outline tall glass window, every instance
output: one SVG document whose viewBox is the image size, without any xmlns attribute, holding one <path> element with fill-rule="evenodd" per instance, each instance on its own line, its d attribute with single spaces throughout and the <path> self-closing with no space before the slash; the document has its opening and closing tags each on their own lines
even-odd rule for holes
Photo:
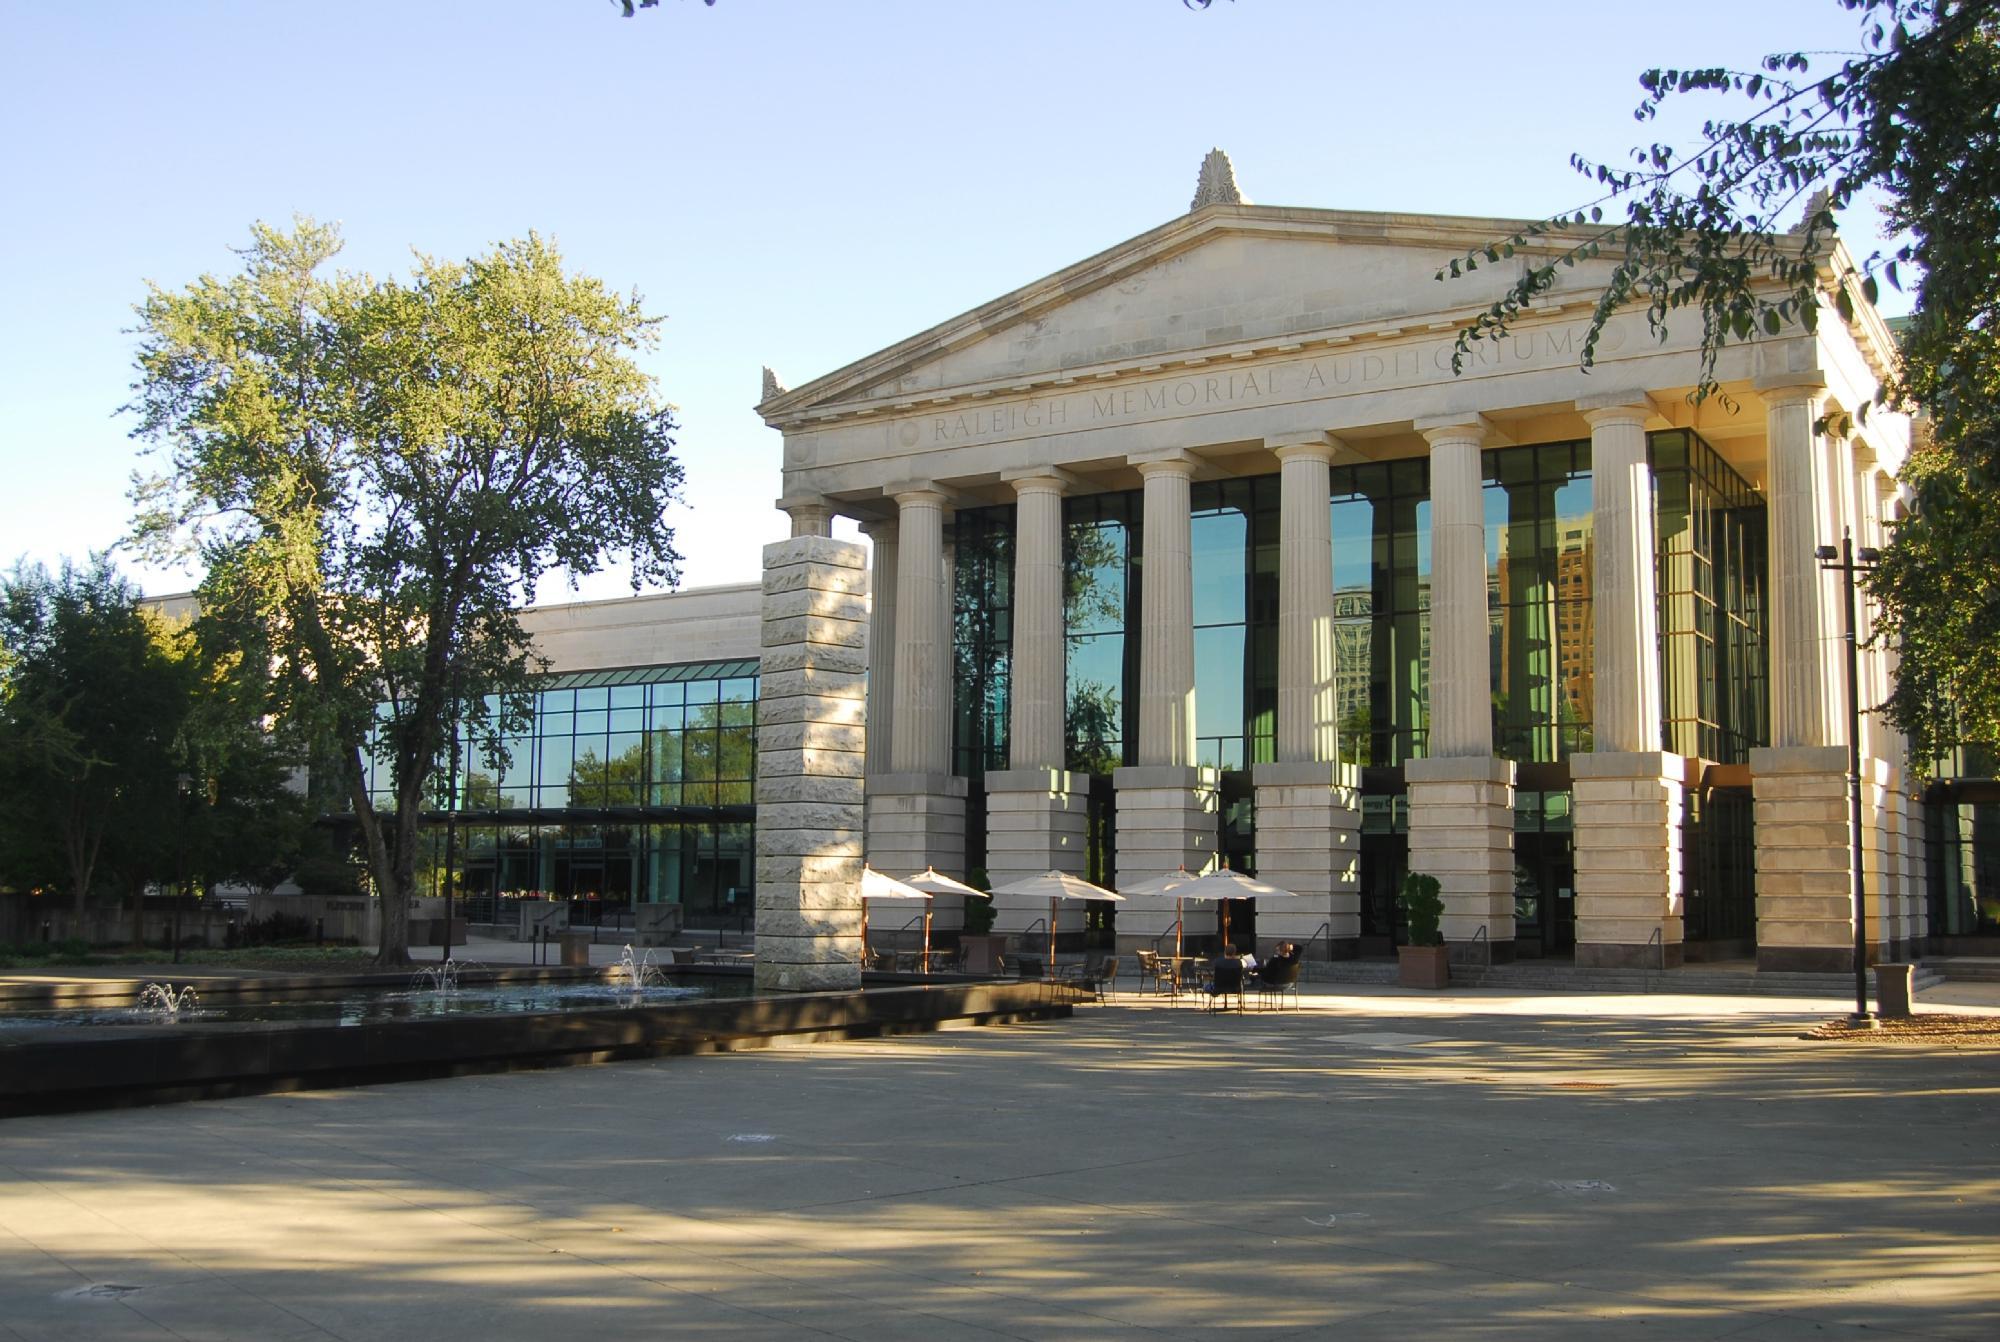
<svg viewBox="0 0 2000 1342">
<path fill-rule="evenodd" d="M 1648 436 L 1656 488 L 1656 548 L 1664 749 L 1725 764 L 1746 762 L 1749 750 L 1768 741 L 1767 655 L 1764 642 L 1766 513 L 1761 497 L 1700 438 L 1681 430 Z"/>
<path fill-rule="evenodd" d="M 959 511 L 955 521 L 953 625 L 953 773 L 979 781 L 988 769 L 1004 769 L 1008 766 L 1015 508 L 1006 506 Z"/>
<path fill-rule="evenodd" d="M 1588 441 L 1503 449 L 1483 453 L 1486 550 L 1495 754 L 1521 762 L 1553 762 L 1592 747 L 1594 632 L 1592 593 L 1592 498 Z"/>
<path fill-rule="evenodd" d="M 1427 460 L 1417 458 L 1332 470 L 1331 520 L 1337 707 L 1341 760 L 1359 765 L 1394 765 L 1424 753 L 1428 702 L 1431 539 Z"/>
<path fill-rule="evenodd" d="M 1129 762 L 1127 743 L 1136 744 L 1131 715 L 1136 705 L 1125 693 L 1129 673 L 1136 673 L 1136 641 L 1127 641 L 1126 632 L 1137 620 L 1137 592 L 1132 573 L 1140 495 L 1130 492 L 1068 498 L 1064 503 L 1065 735 L 1068 767 L 1099 776 Z"/>
<path fill-rule="evenodd" d="M 1191 494 L 1192 601 L 1195 668 L 1196 763 L 1230 773 L 1274 758 L 1276 699 L 1276 567 L 1278 515 L 1278 476 L 1195 484 Z"/>
</svg>

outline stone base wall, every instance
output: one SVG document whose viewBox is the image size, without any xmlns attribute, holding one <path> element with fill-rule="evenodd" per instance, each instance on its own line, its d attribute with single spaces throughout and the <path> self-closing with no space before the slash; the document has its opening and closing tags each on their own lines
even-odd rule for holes
<svg viewBox="0 0 2000 1342">
<path fill-rule="evenodd" d="M 940 874 L 965 880 L 965 812 L 968 783 L 963 777 L 939 774 L 884 774 L 868 778 L 867 859 L 877 871 L 901 879 L 934 867 Z M 940 896 L 933 900 L 933 935 L 959 932 L 964 926 L 964 897 Z"/>
<path fill-rule="evenodd" d="M 1903 808 L 1905 840 L 1902 860 L 1907 896 L 1907 925 L 1909 929 L 1909 944 L 1904 954 L 1914 957 L 1924 955 L 1928 949 L 1929 905 L 1928 901 L 1929 873 L 1926 850 L 1927 818 L 1921 794 L 1915 791 L 1905 794 Z"/>
<path fill-rule="evenodd" d="M 1083 875 L 1086 866 L 1087 814 L 1087 778 L 1058 769 L 1018 769 L 989 772 L 985 778 L 987 813 L 986 874 L 994 887 L 1054 871 Z M 996 897 L 994 933 L 1018 935 L 1049 915 L 1046 901 L 1014 900 Z M 1059 902 L 1056 929 L 1060 936 L 1082 932 L 1086 910 L 1080 903 Z"/>
<path fill-rule="evenodd" d="M 1483 926 L 1495 963 L 1513 958 L 1513 802 L 1515 770 L 1513 762 L 1491 757 L 1414 759 L 1404 765 L 1409 807 L 1409 868 L 1439 878 L 1445 909 L 1441 930 L 1448 944 L 1470 945 Z"/>
<path fill-rule="evenodd" d="M 1755 825 L 1756 923 L 1759 968 L 1775 971 L 1852 972 L 1854 942 L 1847 787 L 1847 750 L 1843 747 L 1756 748 L 1751 754 Z"/>
<path fill-rule="evenodd" d="M 1682 843 L 1685 760 L 1677 755 L 1661 752 L 1622 753 L 1606 752 L 1571 755 L 1576 911 L 1576 963 L 1581 967 L 1677 967 L 1683 960 L 1685 890 L 1682 863 Z"/>
<path fill-rule="evenodd" d="M 1894 961 L 1904 954 L 1910 938 L 1905 918 L 1906 904 L 1901 862 L 1903 819 L 1897 772 L 1885 761 L 1864 758 L 1862 772 L 1863 863 L 1865 910 L 1872 958 L 1879 961 Z"/>
<path fill-rule="evenodd" d="M 1258 764 L 1254 771 L 1257 826 L 1257 878 L 1301 898 L 1259 901 L 1257 913 L 1257 953 L 1265 956 L 1281 941 L 1293 941 L 1304 947 L 1318 933 L 1323 940 L 1312 948 L 1316 959 L 1325 945 L 1333 958 L 1354 958 L 1360 933 L 1359 854 L 1360 810 L 1358 769 L 1333 763 Z"/>
<path fill-rule="evenodd" d="M 756 832 L 756 986 L 760 992 L 858 989 L 861 976 L 861 912 L 860 881 L 863 803 L 866 592 L 865 549 L 826 537 L 799 537 L 764 547 Z"/>
<path fill-rule="evenodd" d="M 1217 783 L 1213 770 L 1174 766 L 1141 766 L 1116 769 L 1112 775 L 1117 794 L 1116 870 L 1122 885 L 1170 873 L 1182 866 L 1198 874 L 1215 859 L 1218 838 Z M 1118 950 L 1151 949 L 1156 938 L 1173 930 L 1176 902 L 1170 897 L 1138 897 L 1117 904 Z M 1215 905 L 1190 905 L 1185 920 L 1184 933 L 1197 936 L 1215 930 Z"/>
</svg>

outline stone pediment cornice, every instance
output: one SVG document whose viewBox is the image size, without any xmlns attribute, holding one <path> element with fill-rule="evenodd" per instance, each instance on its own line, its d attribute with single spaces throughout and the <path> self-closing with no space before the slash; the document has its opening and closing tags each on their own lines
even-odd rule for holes
<svg viewBox="0 0 2000 1342">
<path fill-rule="evenodd" d="M 1485 310 L 1491 298 L 1471 286 L 1438 285 L 1436 308 L 1190 349 L 978 379 L 947 387 L 913 389 L 894 385 L 909 372 L 1054 311 L 1138 273 L 1224 237 L 1282 238 L 1420 249 L 1444 263 L 1472 249 L 1527 229 L 1527 221 L 1487 217 L 1346 211 L 1277 206 L 1207 205 L 802 385 L 764 398 L 755 409 L 768 425 L 789 432 L 832 421 L 863 419 L 1160 373 L 1164 370 L 1294 354 L 1303 348 L 1347 346 L 1400 339 L 1414 333 L 1455 331 Z M 1884 376 L 1894 360 L 1894 341 L 1879 313 L 1856 294 L 1856 317 L 1845 325 L 1877 377 Z M 1601 289 L 1579 270 L 1576 286 L 1545 296 L 1523 322 L 1524 327 L 1593 308 Z M 1577 239 L 1568 233 L 1549 232 L 1515 249 L 1521 256 L 1555 255 Z M 1821 269 L 1828 288 L 1853 261 L 1838 239 Z"/>
<path fill-rule="evenodd" d="M 821 418 L 899 412 L 951 401 L 1023 392 L 1190 362 L 1182 355 L 1061 369 L 951 388 L 951 393 L 871 390 L 920 366 L 998 334 L 1223 236 L 1248 236 L 1419 248 L 1438 257 L 1440 265 L 1462 252 L 1525 228 L 1526 221 L 1495 218 L 1382 213 L 1251 205 L 1212 205 L 1178 218 L 807 383 L 760 401 L 756 411 L 774 428 L 800 427 Z M 1366 338 L 1378 327 L 1393 335 L 1428 326 L 1457 325 L 1485 308 L 1488 302 L 1468 291 L 1463 302 L 1440 285 L 1440 311 L 1404 319 L 1351 324 L 1355 328 L 1260 342 L 1275 353 L 1297 349 L 1303 339 L 1335 338 L 1336 343 Z M 1559 252 L 1571 239 L 1551 233 L 1516 251 L 1529 255 Z M 1261 349 L 1222 347 L 1203 351 L 1203 361 L 1251 357 Z"/>
</svg>

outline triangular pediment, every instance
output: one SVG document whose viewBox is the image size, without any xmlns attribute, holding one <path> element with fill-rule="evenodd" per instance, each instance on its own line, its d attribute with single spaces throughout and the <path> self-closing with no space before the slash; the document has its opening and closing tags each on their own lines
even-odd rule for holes
<svg viewBox="0 0 2000 1342">
<path fill-rule="evenodd" d="M 1518 260 L 1445 285 L 1435 279 L 1438 269 L 1465 251 L 1522 228 L 1518 221 L 1222 205 L 1199 210 L 798 388 L 765 399 L 758 409 L 773 425 L 869 407 L 888 409 L 950 395 L 994 393 L 1102 371 L 1216 356 L 1278 343 L 1457 322 L 1484 305 L 1518 273 Z"/>
</svg>

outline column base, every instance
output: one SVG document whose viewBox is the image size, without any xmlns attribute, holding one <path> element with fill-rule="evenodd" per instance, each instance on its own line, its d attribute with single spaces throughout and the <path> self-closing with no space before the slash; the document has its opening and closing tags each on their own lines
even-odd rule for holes
<svg viewBox="0 0 2000 1342">
<path fill-rule="evenodd" d="M 1756 892 L 1756 935 L 1759 969 L 1825 972 L 1852 971 L 1854 948 L 1853 902 L 1846 749 L 1839 747 L 1753 748 L 1750 759 L 1754 805 Z"/>
<path fill-rule="evenodd" d="M 1339 940 L 1358 951 L 1360 908 L 1358 869 L 1360 817 L 1358 769 L 1329 762 L 1262 764 L 1254 768 L 1258 878 L 1301 897 L 1263 902 L 1257 910 L 1257 952 L 1262 956 L 1284 940 L 1318 948 Z"/>
<path fill-rule="evenodd" d="M 1213 860 L 1217 846 L 1217 800 L 1215 771 L 1183 766 L 1121 767 L 1112 773 L 1117 795 L 1116 871 L 1121 882 L 1130 883 L 1173 872 L 1181 866 L 1196 874 Z M 1118 940 L 1121 948 L 1151 948 L 1155 938 L 1172 930 L 1176 911 L 1172 897 L 1131 898 L 1116 905 Z M 1213 903 L 1189 907 L 1184 917 L 1184 935 L 1205 935 L 1215 928 Z"/>
<path fill-rule="evenodd" d="M 1444 757 L 1410 760 L 1403 766 L 1408 793 L 1410 870 L 1438 878 L 1445 906 L 1441 927 L 1446 943 L 1474 943 L 1482 939 L 1492 944 L 1495 963 L 1501 962 L 1503 942 L 1511 959 L 1513 936 L 1513 823 L 1514 763 L 1494 757 Z"/>
<path fill-rule="evenodd" d="M 1599 752 L 1570 756 L 1574 818 L 1577 965 L 1617 968 L 1656 967 L 1663 961 L 1675 967 L 1683 961 L 1684 907 L 1682 847 L 1685 759 L 1667 752 Z"/>
<path fill-rule="evenodd" d="M 1032 768 L 988 772 L 985 777 L 987 800 L 987 875 L 991 885 L 998 886 L 1055 870 L 1081 876 L 1087 863 L 1087 778 L 1060 769 Z M 1017 936 L 1048 915 L 1047 901 L 1017 901 L 1004 896 L 996 898 L 993 932 Z M 1057 940 L 1083 932 L 1085 907 L 1072 901 L 1057 904 Z"/>
<path fill-rule="evenodd" d="M 867 779 L 868 796 L 866 850 L 869 866 L 900 879 L 930 867 L 956 879 L 965 880 L 965 811 L 968 780 L 951 774 L 881 774 Z M 956 932 L 964 928 L 964 898 L 941 896 L 933 900 L 933 934 Z"/>
</svg>

